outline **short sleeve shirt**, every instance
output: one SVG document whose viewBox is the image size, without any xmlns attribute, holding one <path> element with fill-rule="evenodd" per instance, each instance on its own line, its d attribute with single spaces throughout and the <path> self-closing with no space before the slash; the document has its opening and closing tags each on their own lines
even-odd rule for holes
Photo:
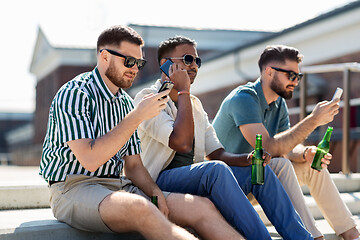
<svg viewBox="0 0 360 240">
<path fill-rule="evenodd" d="M 89 176 L 119 175 L 123 166 L 122 156 L 140 154 L 140 140 L 136 130 L 134 133 L 122 148 L 109 160 L 94 172 L 90 172 L 85 169 L 76 158 L 67 144 L 68 141 L 86 138 L 93 139 L 99 138 L 107 133 L 117 125 L 133 108 L 133 99 L 121 89 L 114 95 L 110 91 L 102 79 L 97 68 L 90 72 L 84 73 L 79 75 L 61 87 L 55 96 L 50 107 L 47 131 L 43 145 L 43 150 L 40 165 L 40 174 L 48 181 L 64 181 L 67 175 L 76 174 L 83 174 Z"/>
<path fill-rule="evenodd" d="M 223 101 L 217 114 L 213 122 L 213 126 L 220 141 L 224 146 L 226 151 L 234 153 L 248 153 L 253 150 L 252 146 L 245 139 L 240 131 L 239 126 L 247 124 L 258 123 L 262 123 L 265 127 L 271 136 L 290 128 L 290 124 L 287 105 L 284 99 L 280 97 L 275 101 L 269 104 L 266 101 L 262 88 L 260 78 L 254 82 L 250 82 L 233 90 Z"/>
</svg>

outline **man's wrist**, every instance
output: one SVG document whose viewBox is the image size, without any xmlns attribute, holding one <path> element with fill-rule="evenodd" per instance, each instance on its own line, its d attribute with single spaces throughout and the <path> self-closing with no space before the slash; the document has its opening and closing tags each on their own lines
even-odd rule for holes
<svg viewBox="0 0 360 240">
<path fill-rule="evenodd" d="M 310 148 L 310 146 L 309 146 L 305 147 L 305 148 L 303 152 L 303 158 L 306 162 L 306 156 L 307 152 Z"/>
<path fill-rule="evenodd" d="M 178 96 L 183 95 L 190 95 L 190 92 L 188 91 L 179 91 L 178 94 Z"/>
</svg>

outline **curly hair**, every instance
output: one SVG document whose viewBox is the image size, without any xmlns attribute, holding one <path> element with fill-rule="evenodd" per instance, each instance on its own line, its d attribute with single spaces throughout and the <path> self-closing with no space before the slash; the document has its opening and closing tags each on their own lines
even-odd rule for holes
<svg viewBox="0 0 360 240">
<path fill-rule="evenodd" d="M 197 43 L 193 40 L 187 37 L 179 35 L 175 36 L 161 42 L 158 48 L 158 63 L 160 64 L 161 59 L 168 57 L 168 56 L 177 46 L 185 44 L 188 44 L 196 47 Z"/>
</svg>

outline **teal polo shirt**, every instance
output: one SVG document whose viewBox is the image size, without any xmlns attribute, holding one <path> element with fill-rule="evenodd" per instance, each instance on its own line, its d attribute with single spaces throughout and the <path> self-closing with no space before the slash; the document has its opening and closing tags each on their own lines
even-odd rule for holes
<svg viewBox="0 0 360 240">
<path fill-rule="evenodd" d="M 275 101 L 269 104 L 266 101 L 261 85 L 260 78 L 254 82 L 250 82 L 245 85 L 236 88 L 224 99 L 216 116 L 213 122 L 213 126 L 220 141 L 228 152 L 237 153 L 248 153 L 253 150 L 252 146 L 245 139 L 240 131 L 239 126 L 246 124 L 258 123 L 262 123 L 268 131 L 270 136 L 273 136 L 278 133 L 286 130 L 290 128 L 290 124 L 287 105 L 284 99 L 280 97 Z"/>
</svg>

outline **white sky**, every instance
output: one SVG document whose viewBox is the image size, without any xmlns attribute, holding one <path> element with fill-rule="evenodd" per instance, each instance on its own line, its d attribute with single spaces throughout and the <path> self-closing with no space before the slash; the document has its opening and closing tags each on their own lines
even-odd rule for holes
<svg viewBox="0 0 360 240">
<path fill-rule="evenodd" d="M 56 42 L 71 43 L 83 42 L 95 46 L 98 34 L 105 28 L 112 25 L 133 23 L 153 25 L 160 25 L 205 28 L 216 28 L 246 30 L 254 30 L 277 31 L 290 27 L 354 1 L 354 0 L 254 0 L 249 1 L 239 0 L 223 0 L 219 1 L 199 0 L 166 1 L 162 0 L 37 0 L 7 0 L 2 3 L 0 18 L 0 30 L 1 34 L 0 41 L 1 48 L 0 69 L 1 73 L 0 84 L 0 112 L 33 112 L 35 108 L 35 91 L 36 81 L 34 76 L 29 71 L 30 64 L 37 34 L 37 26 L 41 26 L 51 38 L 56 38 Z"/>
</svg>

